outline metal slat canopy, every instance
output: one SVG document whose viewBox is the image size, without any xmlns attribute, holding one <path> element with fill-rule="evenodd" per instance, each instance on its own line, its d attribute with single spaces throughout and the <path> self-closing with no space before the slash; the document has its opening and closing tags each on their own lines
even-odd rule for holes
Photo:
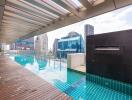
<svg viewBox="0 0 132 100">
<path fill-rule="evenodd" d="M 8 43 L 15 42 L 16 39 L 24 39 L 47 32 L 72 24 L 104 13 L 132 4 L 132 0 L 0 0 L 0 42 L 6 42 Z"/>
</svg>

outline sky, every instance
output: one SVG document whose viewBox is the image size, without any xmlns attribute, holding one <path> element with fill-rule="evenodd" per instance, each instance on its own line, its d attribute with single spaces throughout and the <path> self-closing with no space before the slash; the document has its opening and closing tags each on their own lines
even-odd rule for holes
<svg viewBox="0 0 132 100">
<path fill-rule="evenodd" d="M 83 36 L 84 38 L 84 26 L 85 24 L 89 24 L 94 26 L 94 34 L 98 34 L 110 32 L 115 31 L 123 30 L 132 29 L 132 5 L 131 5 L 127 7 L 126 7 L 110 12 L 94 17 L 77 23 L 61 28 L 50 32 L 45 33 L 48 35 L 48 48 L 49 50 L 53 48 L 53 45 L 54 39 L 58 38 L 59 40 L 62 37 L 66 36 L 69 32 L 73 31 L 77 32 Z"/>
</svg>

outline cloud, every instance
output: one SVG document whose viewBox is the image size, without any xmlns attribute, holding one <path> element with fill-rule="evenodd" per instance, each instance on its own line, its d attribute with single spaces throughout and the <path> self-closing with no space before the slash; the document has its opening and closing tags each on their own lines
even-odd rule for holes
<svg viewBox="0 0 132 100">
<path fill-rule="evenodd" d="M 84 33 L 84 25 L 86 24 L 90 24 L 94 26 L 95 34 L 99 34 L 108 32 L 117 31 L 121 30 L 132 29 L 132 18 L 131 20 L 132 14 L 132 6 L 130 6 L 114 11 L 101 15 L 100 15 L 96 17 L 85 20 L 71 25 L 67 26 L 63 28 L 58 29 L 54 31 L 49 32 L 47 33 L 48 35 L 49 41 L 48 45 L 49 43 L 49 48 L 52 48 L 53 43 L 55 38 L 60 38 L 66 36 L 69 32 L 74 31 L 79 33 L 83 35 Z"/>
<path fill-rule="evenodd" d="M 93 18 L 89 20 L 88 19 L 86 23 L 85 21 L 85 24 L 89 23 L 93 23 L 91 24 L 94 25 L 95 30 L 95 34 L 97 34 L 109 32 L 123 30 L 127 29 L 131 29 L 132 27 L 132 21 L 131 17 L 132 13 L 132 6 L 128 6 L 130 7 L 127 7 L 114 11 L 98 16 Z"/>
</svg>

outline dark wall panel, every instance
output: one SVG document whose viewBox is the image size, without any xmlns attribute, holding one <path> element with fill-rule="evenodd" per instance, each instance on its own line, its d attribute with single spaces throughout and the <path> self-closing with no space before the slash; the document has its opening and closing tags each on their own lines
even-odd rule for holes
<svg viewBox="0 0 132 100">
<path fill-rule="evenodd" d="M 124 31 L 113 32 L 109 33 L 96 35 L 87 36 L 86 41 L 86 59 L 87 73 L 89 73 L 97 75 L 108 78 L 124 82 L 131 83 L 132 83 L 132 30 L 126 30 Z"/>
</svg>

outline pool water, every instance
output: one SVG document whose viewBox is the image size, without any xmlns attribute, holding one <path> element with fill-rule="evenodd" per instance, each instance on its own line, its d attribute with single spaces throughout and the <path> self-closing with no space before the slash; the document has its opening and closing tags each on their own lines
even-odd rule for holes
<svg viewBox="0 0 132 100">
<path fill-rule="evenodd" d="M 67 69 L 66 65 L 65 63 L 61 63 L 57 61 L 45 59 L 38 59 L 40 58 L 33 56 L 35 55 L 30 56 L 24 55 L 10 55 L 9 57 L 13 60 L 22 65 L 22 67 L 27 69 L 34 73 L 43 79 L 47 81 L 54 86 L 59 89 L 59 90 L 64 92 L 73 98 L 73 100 L 132 100 L 132 96 L 127 95 L 102 86 L 92 82 L 86 80 L 86 75 L 84 74 Z"/>
</svg>

